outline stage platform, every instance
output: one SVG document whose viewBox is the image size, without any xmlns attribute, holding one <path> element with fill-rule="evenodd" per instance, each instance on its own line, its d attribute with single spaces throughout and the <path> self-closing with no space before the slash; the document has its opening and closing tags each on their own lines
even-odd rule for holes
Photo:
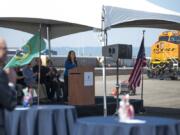
<svg viewBox="0 0 180 135">
<path fill-rule="evenodd" d="M 96 116 L 102 116 L 104 114 L 103 105 L 103 96 L 96 96 L 95 99 L 95 104 L 93 105 L 75 105 L 75 109 L 76 107 L 78 117 Z M 116 111 L 116 99 L 115 99 L 111 96 L 107 96 L 107 114 L 110 115 L 114 115 Z M 143 108 L 144 110 L 143 104 L 143 100 L 134 99 L 130 99 L 130 105 L 131 103 L 134 107 L 136 115 L 137 114 L 144 111 Z M 64 103 L 60 102 L 42 102 L 39 104 L 63 104 L 64 106 Z M 67 105 L 66 103 L 65 105 Z"/>
<path fill-rule="evenodd" d="M 74 106 L 76 107 L 78 117 L 94 116 L 98 116 L 103 115 L 103 97 L 101 96 L 97 96 L 95 99 L 95 105 L 78 105 Z M 111 115 L 115 114 L 116 110 L 116 99 L 115 99 L 112 97 L 108 96 L 107 99 L 107 111 L 108 115 Z M 131 99 L 130 102 L 134 107 L 135 111 L 136 114 L 141 113 L 139 112 L 144 111 L 143 108 L 143 100 L 133 99 Z"/>
</svg>

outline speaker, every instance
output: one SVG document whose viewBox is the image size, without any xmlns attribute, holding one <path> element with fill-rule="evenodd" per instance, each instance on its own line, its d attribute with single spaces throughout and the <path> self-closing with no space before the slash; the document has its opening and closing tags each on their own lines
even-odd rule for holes
<svg viewBox="0 0 180 135">
<path fill-rule="evenodd" d="M 119 59 L 117 58 L 124 59 L 132 59 L 132 45 L 120 44 L 113 44 L 115 45 L 104 46 L 102 49 L 102 55 L 106 57 L 111 57 L 115 60 Z"/>
</svg>

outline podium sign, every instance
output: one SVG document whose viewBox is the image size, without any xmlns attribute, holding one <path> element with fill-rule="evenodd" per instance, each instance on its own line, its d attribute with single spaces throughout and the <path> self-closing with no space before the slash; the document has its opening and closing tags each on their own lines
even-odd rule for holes
<svg viewBox="0 0 180 135">
<path fill-rule="evenodd" d="M 69 71 L 68 90 L 69 95 L 68 100 L 69 104 L 74 105 L 88 105 L 95 104 L 95 85 L 94 68 L 92 67 L 76 67 L 78 68 L 74 68 Z"/>
<path fill-rule="evenodd" d="M 94 77 L 93 72 L 84 72 L 84 86 L 93 86 L 94 81 L 93 83 L 94 79 L 93 75 Z"/>
</svg>

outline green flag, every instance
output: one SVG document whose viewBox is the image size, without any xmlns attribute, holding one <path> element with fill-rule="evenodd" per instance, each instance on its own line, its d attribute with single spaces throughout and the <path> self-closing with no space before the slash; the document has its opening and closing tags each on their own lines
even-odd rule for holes
<svg viewBox="0 0 180 135">
<path fill-rule="evenodd" d="M 41 51 L 45 49 L 46 48 L 46 44 L 44 40 L 40 38 L 40 34 L 38 33 L 34 35 L 21 49 L 17 51 L 16 55 L 9 61 L 5 67 L 5 68 L 9 68 L 13 67 L 22 66 L 27 64 L 31 62 L 34 57 L 38 57 L 39 55 L 39 49 L 41 48 Z M 41 47 L 40 46 L 41 43 Z"/>
</svg>

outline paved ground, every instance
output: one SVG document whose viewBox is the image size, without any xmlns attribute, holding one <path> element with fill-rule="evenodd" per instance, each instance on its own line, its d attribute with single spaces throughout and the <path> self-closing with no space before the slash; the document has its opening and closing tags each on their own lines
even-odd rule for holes
<svg viewBox="0 0 180 135">
<path fill-rule="evenodd" d="M 172 117 L 180 119 L 180 80 L 176 81 L 166 80 L 158 80 L 148 79 L 145 75 L 144 78 L 144 105 L 149 115 L 154 115 L 168 117 Z M 97 76 L 95 79 L 95 87 L 96 95 L 101 96 L 103 95 L 103 87 L 102 78 L 101 76 Z M 110 95 L 111 91 L 111 89 L 115 86 L 116 82 L 116 76 L 108 76 L 107 79 L 107 94 Z M 137 91 L 137 95 L 135 96 L 131 96 L 131 98 L 136 99 L 140 99 L 141 97 L 141 88 L 138 88 Z M 120 75 L 120 80 L 124 80 L 128 79 L 129 75 Z"/>
</svg>

